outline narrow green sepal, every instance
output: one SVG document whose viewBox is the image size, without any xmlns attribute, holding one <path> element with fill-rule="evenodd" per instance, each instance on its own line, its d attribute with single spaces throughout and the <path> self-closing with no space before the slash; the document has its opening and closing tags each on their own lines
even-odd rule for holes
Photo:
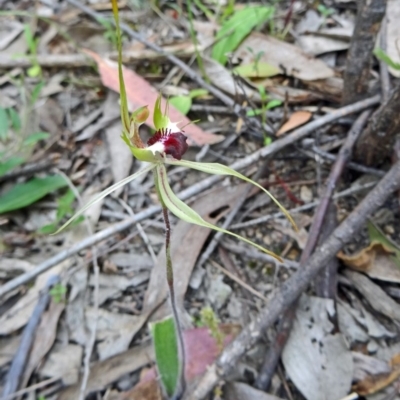
<svg viewBox="0 0 400 400">
<path fill-rule="evenodd" d="M 63 230 L 68 226 L 88 209 L 93 205 L 101 200 L 114 191 L 123 186 L 127 184 L 141 175 L 150 171 L 155 168 L 156 164 L 151 164 L 143 169 L 139 171 L 116 183 L 95 196 L 84 206 L 79 210 L 64 224 L 56 231 L 53 235 L 57 234 Z"/>
<path fill-rule="evenodd" d="M 237 234 L 214 225 L 206 221 L 195 211 L 178 198 L 173 192 L 168 182 L 166 169 L 164 164 L 158 164 L 156 169 L 157 175 L 158 191 L 166 207 L 177 217 L 187 222 L 228 234 L 237 238 L 247 243 L 268 254 L 282 262 L 282 260 L 278 255 L 251 241 Z"/>
<path fill-rule="evenodd" d="M 217 175 L 224 175 L 233 176 L 250 183 L 256 186 L 263 191 L 275 202 L 282 212 L 291 223 L 296 231 L 298 230 L 297 226 L 293 219 L 289 213 L 270 192 L 256 182 L 242 174 L 229 167 L 222 164 L 214 163 L 201 163 L 184 160 L 166 159 L 165 163 L 173 165 L 177 165 L 186 167 L 198 170 L 207 173 Z"/>
</svg>

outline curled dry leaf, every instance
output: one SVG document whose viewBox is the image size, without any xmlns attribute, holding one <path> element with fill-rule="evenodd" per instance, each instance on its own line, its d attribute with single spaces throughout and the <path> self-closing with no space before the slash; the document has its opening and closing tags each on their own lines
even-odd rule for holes
<svg viewBox="0 0 400 400">
<path fill-rule="evenodd" d="M 353 386 L 353 390 L 361 396 L 371 395 L 383 389 L 392 383 L 400 377 L 400 354 L 396 354 L 390 361 L 391 372 L 375 375 L 369 375 L 364 379 Z"/>
<path fill-rule="evenodd" d="M 283 124 L 281 128 L 277 131 L 276 136 L 278 137 L 289 131 L 298 127 L 304 124 L 310 120 L 312 116 L 312 113 L 308 111 L 301 110 L 293 113 L 289 118 L 287 122 Z"/>
<path fill-rule="evenodd" d="M 123 71 L 129 105 L 131 111 L 147 105 L 150 113 L 145 123 L 154 129 L 153 120 L 154 105 L 158 96 L 157 90 L 150 85 L 146 80 L 128 68 L 124 68 Z M 199 146 L 207 144 L 214 144 L 223 140 L 223 137 L 203 131 L 199 126 L 191 124 L 190 120 L 171 105 L 169 107 L 169 116 L 171 120 L 179 122 L 180 126 L 185 126 L 185 135 L 189 137 L 190 144 Z M 103 85 L 119 93 L 119 87 L 118 68 L 116 63 L 110 60 L 106 60 L 91 50 L 85 49 L 84 52 L 95 60 L 98 66 Z"/>
<path fill-rule="evenodd" d="M 383 244 L 375 241 L 370 244 L 370 245 L 354 255 L 345 255 L 342 251 L 337 254 L 337 257 L 348 267 L 354 270 L 366 273 L 368 275 L 372 278 L 391 282 L 400 283 L 400 274 L 399 261 L 396 257 L 394 251 Z"/>
</svg>

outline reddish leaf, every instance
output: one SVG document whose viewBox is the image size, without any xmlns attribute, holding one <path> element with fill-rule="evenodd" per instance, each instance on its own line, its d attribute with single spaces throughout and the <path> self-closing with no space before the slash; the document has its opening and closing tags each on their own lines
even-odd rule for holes
<svg viewBox="0 0 400 400">
<path fill-rule="evenodd" d="M 153 128 L 153 117 L 154 107 L 158 94 L 157 90 L 153 87 L 144 79 L 133 71 L 124 67 L 123 72 L 130 112 L 142 106 L 148 106 L 150 113 L 149 117 L 146 122 L 147 125 Z M 204 131 L 198 126 L 193 124 L 187 125 L 191 122 L 187 117 L 182 114 L 170 104 L 169 107 L 169 116 L 172 122 L 179 122 L 180 126 L 185 126 L 184 130 L 185 134 L 189 139 L 189 144 L 194 145 L 214 144 L 223 140 L 222 136 L 216 135 Z M 98 66 L 103 85 L 119 93 L 119 81 L 117 64 L 110 60 L 104 59 L 94 52 L 85 48 L 83 51 L 95 60 Z M 165 99 L 163 99 L 163 108 L 165 105 Z"/>
<path fill-rule="evenodd" d="M 312 116 L 312 113 L 308 111 L 304 111 L 300 110 L 293 113 L 290 117 L 288 121 L 280 128 L 276 134 L 277 138 L 278 137 L 291 130 L 300 126 L 304 124 L 310 120 Z"/>
</svg>

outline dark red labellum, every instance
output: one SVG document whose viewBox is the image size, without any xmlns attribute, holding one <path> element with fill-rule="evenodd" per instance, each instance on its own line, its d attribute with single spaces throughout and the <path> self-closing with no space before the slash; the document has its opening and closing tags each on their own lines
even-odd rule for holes
<svg viewBox="0 0 400 400">
<path fill-rule="evenodd" d="M 171 155 L 174 159 L 181 160 L 182 156 L 188 149 L 187 138 L 182 132 L 176 132 L 172 133 L 169 131 L 163 129 L 158 131 L 148 140 L 147 144 L 150 146 L 158 142 L 163 144 L 165 149 L 165 154 Z"/>
</svg>

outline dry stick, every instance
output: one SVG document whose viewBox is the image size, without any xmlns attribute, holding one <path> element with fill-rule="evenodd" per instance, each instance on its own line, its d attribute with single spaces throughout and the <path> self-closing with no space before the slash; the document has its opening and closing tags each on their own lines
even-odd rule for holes
<svg viewBox="0 0 400 400">
<path fill-rule="evenodd" d="M 355 158 L 366 165 L 379 165 L 391 156 L 396 137 L 400 130 L 400 82 L 398 82 L 391 95 L 388 101 L 381 106 L 372 116 L 368 125 L 357 142 L 355 150 Z"/>
<path fill-rule="evenodd" d="M 341 148 L 326 183 L 326 188 L 315 214 L 309 233 L 306 245 L 302 253 L 300 260 L 300 269 L 305 268 L 306 264 L 310 257 L 317 243 L 325 217 L 335 189 L 336 185 L 351 154 L 352 149 L 371 112 L 372 111 L 368 110 L 363 112 L 354 123 L 349 133 L 345 142 Z M 297 299 L 285 312 L 280 321 L 278 326 L 276 338 L 266 354 L 260 373 L 256 381 L 256 387 L 263 390 L 268 388 L 284 347 L 289 337 L 293 324 L 297 307 Z"/>
<path fill-rule="evenodd" d="M 0 287 L 0 298 L 9 292 L 28 282 L 37 276 L 77 253 L 105 239 L 130 227 L 134 224 L 150 217 L 161 211 L 161 206 L 152 206 L 145 210 L 138 213 L 133 217 L 115 224 L 85 239 L 68 249 L 62 251 L 39 265 L 33 270 L 23 274 L 6 283 Z M 321 127 L 347 115 L 358 112 L 364 109 L 377 104 L 380 100 L 380 96 L 375 96 L 368 99 L 343 107 L 307 124 L 288 135 L 242 159 L 230 165 L 232 169 L 240 170 L 256 163 L 259 159 L 267 157 L 281 150 L 285 147 L 296 142 Z M 185 200 L 200 193 L 211 186 L 224 178 L 224 176 L 213 175 L 205 179 L 180 192 L 178 196 L 180 199 Z"/>
<path fill-rule="evenodd" d="M 373 56 L 372 52 L 376 41 L 376 37 L 379 31 L 382 20 L 385 14 L 387 0 L 358 0 L 358 9 L 355 29 L 351 41 L 350 48 L 348 52 L 345 72 L 344 77 L 344 85 L 342 103 L 348 104 L 361 99 L 368 93 L 368 87 L 370 79 L 370 73 Z"/>
<path fill-rule="evenodd" d="M 261 311 L 254 321 L 247 326 L 238 336 L 223 352 L 216 363 L 211 366 L 205 374 L 194 391 L 187 397 L 191 399 L 203 399 L 237 362 L 244 353 L 254 346 L 264 333 L 279 317 L 299 296 L 322 269 L 331 258 L 335 256 L 344 244 L 348 243 L 363 226 L 368 216 L 380 207 L 393 192 L 400 188 L 400 162 L 397 162 L 389 171 L 376 187 L 371 191 L 347 218 L 333 233 L 329 238 L 311 257 L 305 268 L 301 268 L 279 287 L 271 293 L 269 302 Z"/>
<path fill-rule="evenodd" d="M 36 330 L 40 322 L 42 315 L 46 309 L 50 299 L 49 288 L 59 281 L 59 276 L 51 276 L 48 281 L 33 311 L 28 323 L 24 329 L 18 349 L 14 357 L 9 370 L 3 390 L 2 397 L 6 397 L 18 390 L 21 378 L 24 372 L 33 342 L 35 338 Z"/>
<path fill-rule="evenodd" d="M 385 172 L 379 169 L 374 168 L 365 166 L 364 165 L 352 162 L 348 162 L 347 164 L 347 168 L 360 172 L 380 177 L 383 177 L 385 174 Z M 318 155 L 330 161 L 335 161 L 337 157 L 335 155 L 320 149 L 320 148 L 316 146 L 312 146 L 312 151 Z"/>
</svg>

